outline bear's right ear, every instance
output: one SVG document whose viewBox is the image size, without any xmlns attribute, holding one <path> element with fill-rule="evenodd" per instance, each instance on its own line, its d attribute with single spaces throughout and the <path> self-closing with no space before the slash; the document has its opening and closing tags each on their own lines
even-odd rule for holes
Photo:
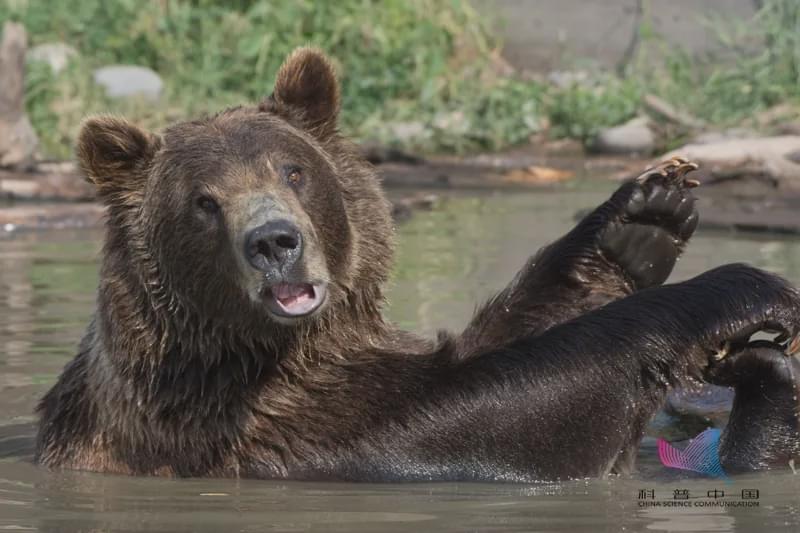
<svg viewBox="0 0 800 533">
<path fill-rule="evenodd" d="M 160 146 L 160 139 L 123 119 L 109 116 L 89 118 L 82 126 L 77 143 L 77 158 L 88 180 L 95 185 L 100 199 L 108 205 L 136 205 L 141 198 L 147 176 L 147 166 Z"/>
<path fill-rule="evenodd" d="M 340 94 L 339 83 L 333 66 L 323 52 L 313 47 L 301 47 L 291 53 L 280 68 L 276 80 L 273 94 L 258 106 L 260 110 L 276 113 L 293 122 L 320 138 L 325 138 L 335 132 L 340 103 Z"/>
</svg>

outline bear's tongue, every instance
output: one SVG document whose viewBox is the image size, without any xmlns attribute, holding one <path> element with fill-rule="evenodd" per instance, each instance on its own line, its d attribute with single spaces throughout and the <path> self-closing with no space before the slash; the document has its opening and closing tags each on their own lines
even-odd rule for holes
<svg viewBox="0 0 800 533">
<path fill-rule="evenodd" d="M 298 284 L 280 283 L 271 287 L 272 294 L 284 312 L 293 315 L 301 315 L 310 312 L 316 306 L 316 294 L 313 286 L 309 284 Z"/>
</svg>

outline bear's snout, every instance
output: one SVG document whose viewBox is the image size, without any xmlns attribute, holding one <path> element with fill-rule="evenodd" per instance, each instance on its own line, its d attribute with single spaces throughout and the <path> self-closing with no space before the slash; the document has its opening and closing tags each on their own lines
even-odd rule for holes
<svg viewBox="0 0 800 533">
<path fill-rule="evenodd" d="M 289 272 L 303 254 L 303 241 L 302 234 L 295 224 L 285 218 L 268 222 L 249 231 L 245 239 L 245 254 L 250 264 L 258 270 L 276 277 L 280 274 Z"/>
</svg>

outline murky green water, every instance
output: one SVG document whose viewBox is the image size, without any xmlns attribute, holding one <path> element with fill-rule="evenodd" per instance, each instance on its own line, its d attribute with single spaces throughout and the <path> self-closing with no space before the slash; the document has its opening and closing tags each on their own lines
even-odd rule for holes
<svg viewBox="0 0 800 533">
<path fill-rule="evenodd" d="M 403 530 L 430 531 L 699 531 L 800 530 L 800 477 L 789 472 L 749 475 L 729 483 L 683 477 L 655 465 L 652 440 L 647 440 L 641 454 L 641 474 L 629 479 L 596 480 L 531 486 L 480 484 L 424 484 L 402 485 L 326 484 L 220 480 L 172 480 L 108 476 L 70 472 L 53 473 L 29 464 L 34 430 L 33 406 L 73 353 L 93 306 L 100 232 L 57 231 L 0 237 L 0 530 L 69 531 L 388 531 Z M 397 270 L 391 294 L 390 316 L 404 326 L 430 334 L 441 328 L 458 328 L 464 324 L 477 303 L 505 284 L 525 259 L 542 244 L 559 236 L 573 224 L 573 212 L 600 202 L 608 192 L 581 188 L 565 192 L 515 193 L 450 197 L 438 211 L 418 214 L 401 228 Z M 774 238 L 747 238 L 699 232 L 672 278 L 680 280 L 722 263 L 744 260 L 783 274 L 800 284 L 800 241 Z M 758 499 L 742 500 L 742 490 L 759 490 Z M 675 490 L 689 490 L 690 500 L 674 500 Z M 720 502 L 749 503 L 750 507 L 721 507 Z M 686 505 L 679 507 L 652 507 L 652 501 Z"/>
</svg>

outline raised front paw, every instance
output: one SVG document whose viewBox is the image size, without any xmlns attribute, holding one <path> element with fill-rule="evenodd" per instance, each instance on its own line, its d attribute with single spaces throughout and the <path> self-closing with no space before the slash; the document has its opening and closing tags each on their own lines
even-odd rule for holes
<svg viewBox="0 0 800 533">
<path fill-rule="evenodd" d="M 698 165 L 676 157 L 648 170 L 638 177 L 622 186 L 611 198 L 610 203 L 617 212 L 612 214 L 610 222 L 600 234 L 600 250 L 606 258 L 620 266 L 638 289 L 660 284 L 667 279 L 685 245 L 697 227 L 698 215 L 691 189 L 699 183 L 686 178 L 686 174 L 696 169 Z"/>
</svg>

